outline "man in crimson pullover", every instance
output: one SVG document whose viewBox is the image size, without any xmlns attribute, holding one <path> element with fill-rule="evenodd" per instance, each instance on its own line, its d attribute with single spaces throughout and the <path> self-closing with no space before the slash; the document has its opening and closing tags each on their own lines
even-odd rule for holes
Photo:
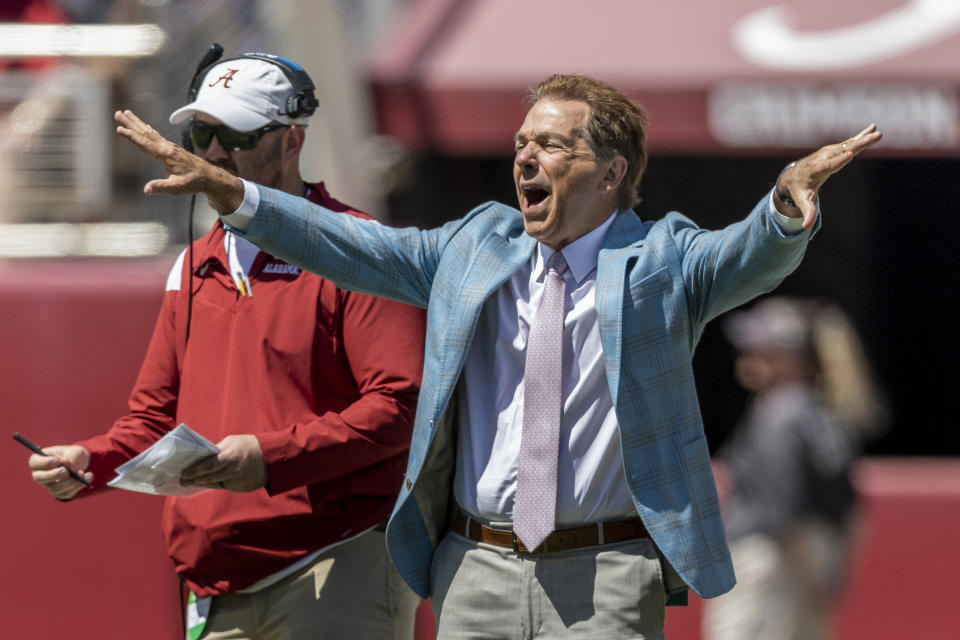
<svg viewBox="0 0 960 640">
<path fill-rule="evenodd" d="M 28 461 L 34 478 L 58 499 L 67 500 L 103 490 L 115 470 L 182 422 L 218 445 L 220 453 L 190 467 L 181 475 L 181 484 L 211 489 L 191 498 L 168 497 L 161 528 L 178 575 L 192 594 L 187 632 L 190 638 L 411 638 L 417 598 L 396 574 L 385 552 L 383 526 L 396 498 L 405 468 L 422 366 L 425 319 L 422 309 L 338 289 L 329 281 L 286 264 L 225 229 L 220 221 L 180 256 L 170 273 L 160 315 L 125 415 L 105 434 L 75 444 L 49 447 Z M 191 142 L 200 156 L 240 177 L 287 191 L 346 215 L 365 216 L 332 198 L 321 183 L 304 183 L 298 171 L 306 124 L 316 105 L 308 76 L 292 62 L 259 53 L 213 63 L 193 81 L 194 100 L 171 115 L 173 125 L 188 120 Z M 93 492 L 68 476 L 67 466 L 93 484 Z"/>
</svg>

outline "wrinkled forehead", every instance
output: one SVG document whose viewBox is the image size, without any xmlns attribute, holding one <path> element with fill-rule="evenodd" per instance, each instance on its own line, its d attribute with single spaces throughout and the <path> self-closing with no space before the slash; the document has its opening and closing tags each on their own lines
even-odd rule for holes
<svg viewBox="0 0 960 640">
<path fill-rule="evenodd" d="M 521 126 L 515 135 L 515 139 L 534 139 L 548 135 L 558 135 L 569 138 L 579 137 L 584 138 L 590 113 L 590 106 L 583 101 L 567 99 L 546 97 L 539 100 L 529 109 Z"/>
</svg>

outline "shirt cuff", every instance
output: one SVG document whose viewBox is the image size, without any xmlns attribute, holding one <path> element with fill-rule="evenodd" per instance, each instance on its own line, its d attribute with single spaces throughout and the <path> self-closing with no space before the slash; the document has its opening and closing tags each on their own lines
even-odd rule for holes
<svg viewBox="0 0 960 640">
<path fill-rule="evenodd" d="M 260 194 L 257 185 L 241 178 L 244 188 L 244 196 L 243 201 L 235 212 L 220 216 L 225 225 L 240 231 L 246 231 L 252 221 L 260 201 Z"/>
<path fill-rule="evenodd" d="M 795 218 L 786 216 L 782 214 L 776 209 L 773 190 L 771 190 L 769 198 L 769 209 L 774 218 L 783 231 L 789 234 L 795 234 L 803 231 L 803 217 Z"/>
</svg>

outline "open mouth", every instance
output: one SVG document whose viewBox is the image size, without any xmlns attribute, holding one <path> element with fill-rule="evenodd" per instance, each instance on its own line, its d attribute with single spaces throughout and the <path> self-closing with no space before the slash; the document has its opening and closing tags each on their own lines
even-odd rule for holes
<svg viewBox="0 0 960 640">
<path fill-rule="evenodd" d="M 535 207 L 541 203 L 550 195 L 549 192 L 541 188 L 532 186 L 526 186 L 522 188 L 525 204 L 525 208 L 531 208 Z"/>
</svg>

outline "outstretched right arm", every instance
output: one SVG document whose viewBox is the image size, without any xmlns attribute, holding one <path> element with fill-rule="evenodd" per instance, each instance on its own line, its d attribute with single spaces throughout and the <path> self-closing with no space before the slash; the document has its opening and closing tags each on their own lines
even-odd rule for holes
<svg viewBox="0 0 960 640">
<path fill-rule="evenodd" d="M 424 232 L 413 228 L 398 229 L 326 210 L 301 198 L 263 187 L 256 187 L 260 202 L 248 227 L 235 230 L 269 253 L 328 279 L 340 287 L 397 300 L 424 308 L 429 298 L 431 284 L 443 245 L 457 225 L 452 223 L 440 229 Z M 144 194 L 162 193 L 176 195 L 201 193 L 206 195 L 212 207 L 222 216 L 234 214 L 244 202 L 245 190 L 243 181 L 166 139 L 128 109 L 116 112 L 117 133 L 148 155 L 163 163 L 167 174 L 166 178 L 150 180 L 144 187 Z"/>
<path fill-rule="evenodd" d="M 332 281 L 339 287 L 372 295 L 390 298 L 419 307 L 427 307 L 433 280 L 445 244 L 462 222 L 456 221 L 439 228 L 425 231 L 414 228 L 393 228 L 374 221 L 330 211 L 303 199 L 277 190 L 259 187 L 260 199 L 255 214 L 243 234 L 253 243 L 273 255 Z"/>
</svg>

